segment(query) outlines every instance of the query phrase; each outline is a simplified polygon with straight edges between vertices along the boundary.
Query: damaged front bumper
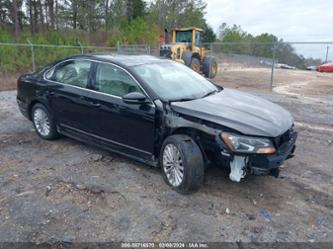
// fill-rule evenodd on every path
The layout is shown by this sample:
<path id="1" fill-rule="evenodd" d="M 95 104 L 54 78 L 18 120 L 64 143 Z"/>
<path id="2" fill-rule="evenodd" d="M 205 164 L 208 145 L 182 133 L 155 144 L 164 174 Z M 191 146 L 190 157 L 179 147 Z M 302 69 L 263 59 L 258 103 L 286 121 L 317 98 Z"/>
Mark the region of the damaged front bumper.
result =
<path id="1" fill-rule="evenodd" d="M 271 174 L 275 176 L 278 176 L 278 171 L 276 171 L 284 162 L 286 160 L 292 157 L 296 147 L 294 144 L 292 147 L 288 148 L 288 150 L 286 151 L 280 151 L 276 154 L 272 155 L 260 156 L 251 156 L 248 163 L 247 167 L 250 172 L 251 173 L 255 175 L 262 175 Z"/>
<path id="2" fill-rule="evenodd" d="M 297 132 L 293 131 L 288 133 L 288 137 L 283 140 L 277 147 L 276 153 L 272 154 L 251 154 L 227 155 L 225 152 L 221 152 L 222 157 L 228 156 L 230 168 L 230 174 L 229 176 L 232 181 L 238 182 L 248 173 L 256 175 L 272 175 L 278 178 L 279 172 L 279 168 L 284 162 L 286 160 L 293 157 L 296 147 Z"/>

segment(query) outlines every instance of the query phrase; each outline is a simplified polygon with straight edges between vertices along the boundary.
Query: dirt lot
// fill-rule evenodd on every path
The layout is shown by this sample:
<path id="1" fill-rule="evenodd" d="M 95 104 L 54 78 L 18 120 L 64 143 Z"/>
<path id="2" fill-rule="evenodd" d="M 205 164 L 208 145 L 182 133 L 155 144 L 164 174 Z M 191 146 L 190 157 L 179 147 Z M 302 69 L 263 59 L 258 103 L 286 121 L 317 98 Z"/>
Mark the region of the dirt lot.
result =
<path id="1" fill-rule="evenodd" d="M 16 88 L 17 80 L 20 75 L 19 73 L 4 73 L 0 72 L 0 91 L 9 90 L 17 89 Z"/>
<path id="2" fill-rule="evenodd" d="M 285 163 L 280 178 L 249 176 L 240 183 L 231 182 L 228 178 L 228 172 L 212 167 L 208 169 L 203 187 L 195 194 L 184 196 L 172 191 L 163 181 L 158 169 L 147 166 L 67 138 L 62 138 L 52 142 L 44 141 L 37 137 L 30 123 L 19 113 L 15 101 L 15 91 L 0 93 L 0 241 L 31 241 L 35 242 L 54 241 L 203 241 L 333 241 L 333 116 L 332 86 L 321 90 L 327 94 L 303 97 L 298 95 L 297 88 L 303 88 L 304 92 L 308 92 L 309 85 L 295 85 L 294 93 L 289 89 L 282 89 L 292 96 L 260 91 L 252 92 L 277 103 L 288 109 L 294 115 L 299 136 L 297 143 L 296 157 Z M 228 80 L 230 71 L 224 72 L 226 85 L 232 85 Z M 314 79 L 320 76 L 313 72 L 308 72 L 316 75 Z"/>
<path id="3" fill-rule="evenodd" d="M 314 71 L 280 69 L 274 69 L 273 86 L 274 90 L 279 93 L 289 93 L 295 95 L 329 95 L 333 96 L 333 73 L 321 73 Z M 225 86 L 238 88 L 261 89 L 265 90 L 270 89 L 271 72 L 271 68 L 245 67 L 239 64 L 219 64 L 219 72 L 215 80 L 221 83 Z"/>

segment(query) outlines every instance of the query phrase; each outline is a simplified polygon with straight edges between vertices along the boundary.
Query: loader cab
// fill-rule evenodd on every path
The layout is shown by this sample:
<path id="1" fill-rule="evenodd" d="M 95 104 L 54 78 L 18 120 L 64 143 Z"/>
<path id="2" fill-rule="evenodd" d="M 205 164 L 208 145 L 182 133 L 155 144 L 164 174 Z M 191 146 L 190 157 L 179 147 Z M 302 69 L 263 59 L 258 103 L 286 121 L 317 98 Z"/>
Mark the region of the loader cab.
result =
<path id="1" fill-rule="evenodd" d="M 174 29 L 172 35 L 172 43 L 186 43 L 190 45 L 191 47 L 191 51 L 196 50 L 201 47 L 201 43 L 202 31 L 204 30 L 197 28 L 192 27 L 190 28 L 182 28 Z"/>

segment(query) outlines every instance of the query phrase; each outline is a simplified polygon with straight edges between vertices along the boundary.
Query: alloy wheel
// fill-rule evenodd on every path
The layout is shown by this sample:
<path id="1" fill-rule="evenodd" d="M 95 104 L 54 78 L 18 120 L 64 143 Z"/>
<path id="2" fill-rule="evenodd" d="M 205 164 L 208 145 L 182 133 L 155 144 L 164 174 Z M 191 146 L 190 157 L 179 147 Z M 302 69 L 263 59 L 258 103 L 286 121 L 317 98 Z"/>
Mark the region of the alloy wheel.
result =
<path id="1" fill-rule="evenodd" d="M 50 122 L 48 116 L 48 114 L 41 108 L 36 108 L 33 114 L 33 120 L 36 128 L 39 134 L 43 136 L 48 136 L 50 132 Z"/>
<path id="2" fill-rule="evenodd" d="M 178 148 L 173 144 L 167 144 L 164 149 L 163 154 L 163 169 L 167 178 L 168 182 L 174 187 L 176 187 L 180 186 L 183 181 L 184 175 L 184 170 L 183 159 L 181 154 Z"/>

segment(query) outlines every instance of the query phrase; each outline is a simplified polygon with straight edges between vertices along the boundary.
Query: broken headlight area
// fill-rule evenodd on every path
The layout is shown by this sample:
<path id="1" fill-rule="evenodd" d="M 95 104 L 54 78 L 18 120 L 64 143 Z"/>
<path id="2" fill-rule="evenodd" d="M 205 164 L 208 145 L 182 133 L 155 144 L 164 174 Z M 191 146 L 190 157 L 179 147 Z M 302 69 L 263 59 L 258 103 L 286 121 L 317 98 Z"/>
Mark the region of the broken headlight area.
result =
<path id="1" fill-rule="evenodd" d="M 255 175 L 271 175 L 277 177 L 279 176 L 279 167 L 283 162 L 287 158 L 283 158 L 279 156 L 271 155 L 258 155 L 259 160 L 255 160 L 252 155 L 246 156 L 234 155 L 232 159 L 229 161 L 230 171 L 229 177 L 231 181 L 239 182 L 245 175 L 249 173 Z"/>
<path id="2" fill-rule="evenodd" d="M 256 175 L 272 175 L 277 177 L 279 174 L 279 168 L 285 160 L 293 156 L 297 134 L 296 132 L 282 143 L 277 151 L 271 139 L 238 135 L 224 132 L 221 135 L 224 144 L 229 148 L 229 152 L 224 149 L 221 151 L 221 155 L 230 167 L 230 173 L 229 178 L 233 181 L 239 182 L 248 173 Z"/>
<path id="3" fill-rule="evenodd" d="M 240 153 L 261 154 L 272 154 L 276 152 L 276 150 L 271 140 L 266 138 L 261 138 L 246 136 L 223 132 L 221 135 L 221 137 L 224 142 L 232 152 Z"/>

